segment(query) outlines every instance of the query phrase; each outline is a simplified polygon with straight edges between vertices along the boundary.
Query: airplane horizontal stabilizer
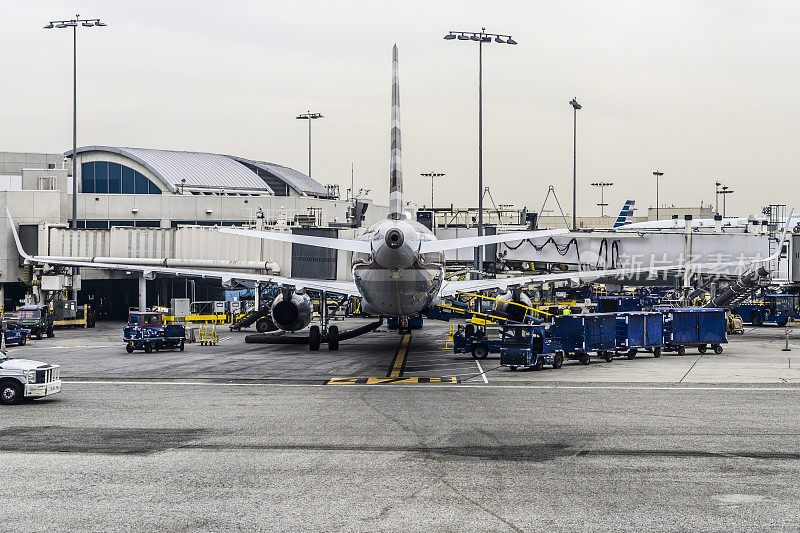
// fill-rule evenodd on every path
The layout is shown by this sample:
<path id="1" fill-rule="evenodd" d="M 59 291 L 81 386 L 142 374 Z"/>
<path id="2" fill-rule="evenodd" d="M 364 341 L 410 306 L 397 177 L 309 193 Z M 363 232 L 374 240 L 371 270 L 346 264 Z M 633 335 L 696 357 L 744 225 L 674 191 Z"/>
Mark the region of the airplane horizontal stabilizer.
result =
<path id="1" fill-rule="evenodd" d="M 513 232 L 495 235 L 486 235 L 482 236 L 447 239 L 435 241 L 423 241 L 420 246 L 420 253 L 437 252 L 466 248 L 472 248 L 487 245 L 508 242 L 521 241 L 529 239 L 537 239 L 569 233 L 567 229 L 557 229 L 553 230 L 544 230 L 517 232 Z"/>
<path id="2" fill-rule="evenodd" d="M 315 246 L 324 248 L 335 249 L 364 253 L 371 253 L 371 242 L 348 239 L 343 239 L 293 234 L 274 231 L 261 231 L 230 228 L 221 228 L 218 230 L 222 233 L 253 237 L 269 240 Z"/>

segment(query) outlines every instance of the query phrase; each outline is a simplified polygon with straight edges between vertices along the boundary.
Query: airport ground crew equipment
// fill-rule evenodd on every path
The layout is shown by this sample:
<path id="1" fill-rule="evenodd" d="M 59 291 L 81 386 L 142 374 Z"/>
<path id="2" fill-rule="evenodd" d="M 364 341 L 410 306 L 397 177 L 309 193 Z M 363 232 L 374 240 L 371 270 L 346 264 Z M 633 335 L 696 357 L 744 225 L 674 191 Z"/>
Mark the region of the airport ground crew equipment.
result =
<path id="1" fill-rule="evenodd" d="M 546 363 L 556 369 L 562 366 L 564 359 L 564 353 L 558 340 L 552 337 L 550 327 L 542 325 L 518 324 L 503 324 L 500 348 L 501 366 L 508 366 L 512 371 L 523 366 L 535 370 L 541 370 Z"/>
<path id="2" fill-rule="evenodd" d="M 218 331 L 217 333 L 216 325 L 212 324 L 204 324 L 200 326 L 199 335 L 199 344 L 203 346 L 212 346 L 217 344 L 219 340 Z"/>
<path id="3" fill-rule="evenodd" d="M 617 353 L 626 355 L 628 359 L 633 359 L 639 351 L 647 351 L 653 353 L 654 357 L 660 357 L 664 341 L 663 330 L 664 315 L 660 312 L 639 312 L 628 312 L 616 313 L 616 345 Z"/>
<path id="4" fill-rule="evenodd" d="M 599 313 L 641 311 L 642 309 L 642 303 L 640 298 L 633 296 L 603 296 L 598 299 L 597 313 L 598 311 Z"/>
<path id="5" fill-rule="evenodd" d="M 148 312 L 130 311 L 128 322 L 123 329 L 123 340 L 126 345 L 126 352 L 131 353 L 136 349 L 143 349 L 147 354 L 154 350 L 158 351 L 162 349 L 177 348 L 183 351 L 186 340 L 185 327 L 179 324 L 165 324 L 163 314 L 159 312 Z"/>
<path id="6" fill-rule="evenodd" d="M 17 318 L 17 324 L 21 327 L 30 331 L 30 336 L 40 340 L 45 334 L 48 338 L 54 336 L 53 312 L 48 305 L 39 305 L 24 305 L 19 308 Z"/>
<path id="7" fill-rule="evenodd" d="M 732 312 L 755 326 L 760 326 L 765 323 L 775 323 L 780 326 L 785 326 L 789 320 L 798 317 L 798 296 L 791 294 L 765 294 L 760 300 L 750 301 L 739 305 L 733 308 Z"/>
<path id="8" fill-rule="evenodd" d="M 589 364 L 592 353 L 608 362 L 612 362 L 616 348 L 616 316 L 612 314 L 599 314 L 564 315 L 554 317 L 554 321 L 552 326 L 553 338 L 559 341 L 566 358 L 579 360 L 583 364 Z"/>
<path id="9" fill-rule="evenodd" d="M 742 317 L 732 312 L 727 312 L 726 315 L 727 332 L 729 335 L 734 334 L 744 334 L 743 320 Z"/>
<path id="10" fill-rule="evenodd" d="M 501 339 L 488 339 L 485 328 L 470 328 L 471 334 L 464 328 L 459 328 L 459 330 L 453 334 L 453 350 L 455 354 L 463 354 L 470 353 L 474 359 L 484 359 L 491 353 L 500 353 Z"/>
<path id="11" fill-rule="evenodd" d="M 663 351 L 676 351 L 678 355 L 684 355 L 687 347 L 696 347 L 701 354 L 705 353 L 710 346 L 716 355 L 723 352 L 722 344 L 727 342 L 726 332 L 727 328 L 724 309 L 704 308 L 676 308 L 665 311 L 664 330 L 664 346 Z"/>

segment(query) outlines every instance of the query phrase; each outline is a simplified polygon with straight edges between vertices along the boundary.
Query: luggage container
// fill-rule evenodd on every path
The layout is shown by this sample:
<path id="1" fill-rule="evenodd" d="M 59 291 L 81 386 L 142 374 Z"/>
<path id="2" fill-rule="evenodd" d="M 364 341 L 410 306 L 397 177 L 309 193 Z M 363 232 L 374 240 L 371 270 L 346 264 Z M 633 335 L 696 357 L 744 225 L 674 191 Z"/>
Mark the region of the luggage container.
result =
<path id="1" fill-rule="evenodd" d="M 618 354 L 625 353 L 629 359 L 633 359 L 639 350 L 643 350 L 653 353 L 654 357 L 660 357 L 663 344 L 663 315 L 659 312 L 641 312 L 616 313 L 616 345 Z"/>
<path id="2" fill-rule="evenodd" d="M 664 351 L 675 351 L 680 355 L 684 355 L 686 347 L 696 347 L 701 354 L 705 353 L 710 345 L 715 354 L 721 354 L 723 350 L 721 344 L 727 343 L 726 331 L 727 327 L 724 309 L 710 308 L 676 308 L 666 310 L 664 321 Z"/>
<path id="3" fill-rule="evenodd" d="M 612 362 L 616 347 L 616 319 L 614 314 L 598 314 L 564 315 L 554 317 L 553 335 L 561 344 L 563 350 L 568 358 L 579 360 L 582 364 L 589 364 L 591 353 L 603 358 L 608 362 Z"/>
<path id="4" fill-rule="evenodd" d="M 605 313 L 642 311 L 642 303 L 640 298 L 633 296 L 603 296 L 598 299 L 598 313 Z"/>

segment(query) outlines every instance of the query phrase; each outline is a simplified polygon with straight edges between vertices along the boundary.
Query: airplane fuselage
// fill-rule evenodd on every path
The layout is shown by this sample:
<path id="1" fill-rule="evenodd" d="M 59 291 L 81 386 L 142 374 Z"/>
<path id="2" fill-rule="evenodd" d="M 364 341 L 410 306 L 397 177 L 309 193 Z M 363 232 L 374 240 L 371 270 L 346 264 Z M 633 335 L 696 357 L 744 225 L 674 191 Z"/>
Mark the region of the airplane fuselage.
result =
<path id="1" fill-rule="evenodd" d="M 433 233 L 424 226 L 414 221 L 386 219 L 371 226 L 360 238 L 371 243 L 371 253 L 354 253 L 352 268 L 354 281 L 365 302 L 369 312 L 387 316 L 412 316 L 431 306 L 438 296 L 444 277 L 444 256 L 442 252 L 419 253 L 420 242 L 437 240 Z"/>

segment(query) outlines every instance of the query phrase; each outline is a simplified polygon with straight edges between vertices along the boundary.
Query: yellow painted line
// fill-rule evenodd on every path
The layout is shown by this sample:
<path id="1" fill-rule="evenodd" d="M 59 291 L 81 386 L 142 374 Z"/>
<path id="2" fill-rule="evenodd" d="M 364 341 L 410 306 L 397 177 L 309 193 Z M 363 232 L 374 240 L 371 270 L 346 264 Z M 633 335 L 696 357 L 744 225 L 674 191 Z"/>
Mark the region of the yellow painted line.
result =
<path id="1" fill-rule="evenodd" d="M 411 337 L 411 334 L 405 334 L 402 339 L 401 343 L 395 356 L 392 367 L 387 377 L 390 378 L 396 378 L 400 377 L 405 361 L 407 355 Z"/>
<path id="2" fill-rule="evenodd" d="M 324 383 L 327 385 L 378 385 L 401 384 L 459 384 L 458 377 L 352 377 L 350 378 L 331 378 Z"/>

